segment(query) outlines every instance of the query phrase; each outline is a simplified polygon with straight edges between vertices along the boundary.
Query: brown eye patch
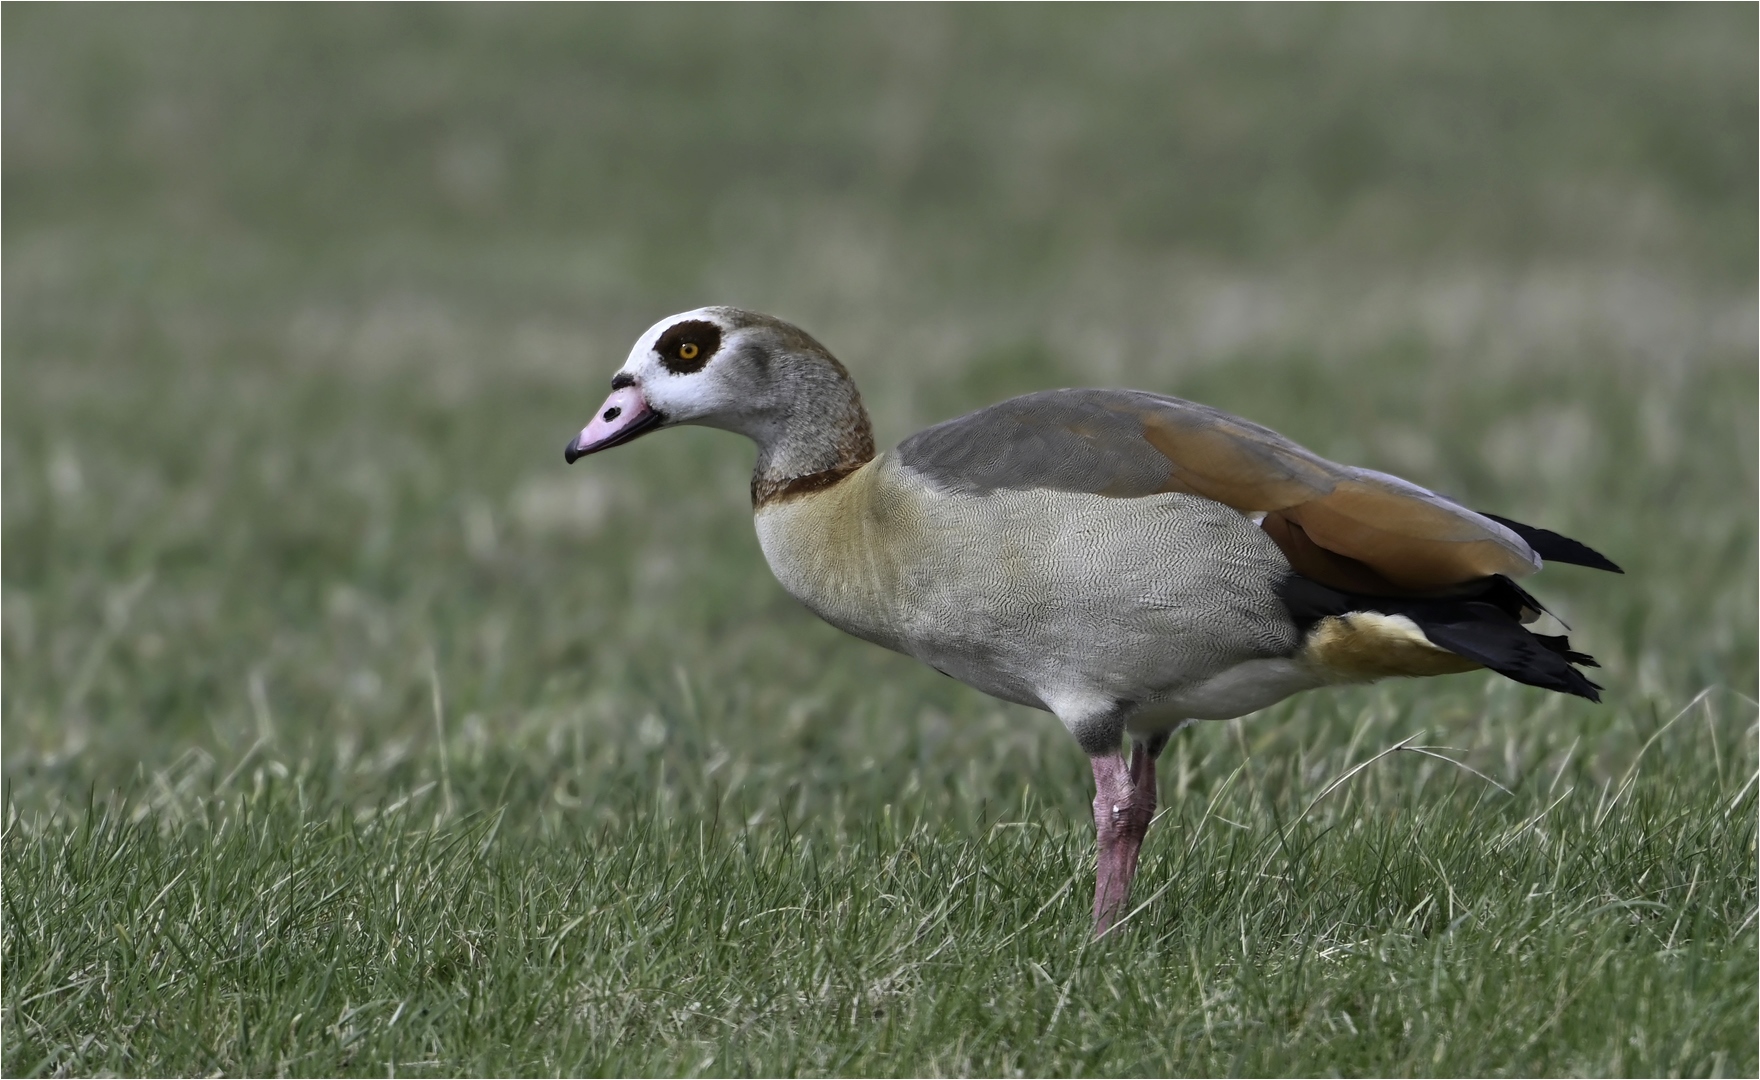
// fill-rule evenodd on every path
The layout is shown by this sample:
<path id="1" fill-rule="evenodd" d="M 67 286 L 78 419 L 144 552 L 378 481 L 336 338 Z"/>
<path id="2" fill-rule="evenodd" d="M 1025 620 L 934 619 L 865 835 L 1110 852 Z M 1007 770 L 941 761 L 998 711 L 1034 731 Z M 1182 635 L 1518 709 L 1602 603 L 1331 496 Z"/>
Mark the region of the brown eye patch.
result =
<path id="1" fill-rule="evenodd" d="M 654 347 L 664 367 L 673 374 L 686 374 L 698 371 L 710 360 L 720 346 L 721 330 L 715 323 L 698 320 L 689 320 L 673 324 L 661 335 Z"/>

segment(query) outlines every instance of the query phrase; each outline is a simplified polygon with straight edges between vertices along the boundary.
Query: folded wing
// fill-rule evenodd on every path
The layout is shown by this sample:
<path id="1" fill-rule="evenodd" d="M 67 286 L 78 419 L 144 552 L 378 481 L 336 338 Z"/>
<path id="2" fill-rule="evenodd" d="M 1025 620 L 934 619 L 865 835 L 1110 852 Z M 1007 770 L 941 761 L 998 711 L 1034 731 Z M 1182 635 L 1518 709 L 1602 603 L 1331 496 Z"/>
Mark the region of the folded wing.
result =
<path id="1" fill-rule="evenodd" d="M 1216 500 L 1249 515 L 1263 515 L 1262 526 L 1300 574 L 1333 587 L 1369 595 L 1432 594 L 1494 575 L 1523 577 L 1541 568 L 1541 556 L 1514 529 L 1395 476 L 1333 463 L 1264 427 L 1211 408 L 1176 398 L 1131 390 L 1053 390 L 1018 397 L 922 431 L 897 448 L 901 463 L 941 489 L 977 495 L 996 490 L 1053 489 L 1127 498 L 1178 491 Z"/>

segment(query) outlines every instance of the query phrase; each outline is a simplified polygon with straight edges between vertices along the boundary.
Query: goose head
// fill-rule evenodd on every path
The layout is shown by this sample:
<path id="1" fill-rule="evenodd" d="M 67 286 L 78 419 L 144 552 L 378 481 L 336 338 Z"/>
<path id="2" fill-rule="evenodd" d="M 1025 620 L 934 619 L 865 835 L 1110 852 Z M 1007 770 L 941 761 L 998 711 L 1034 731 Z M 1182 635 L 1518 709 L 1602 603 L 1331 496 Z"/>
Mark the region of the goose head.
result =
<path id="1" fill-rule="evenodd" d="M 612 393 L 564 451 L 567 462 L 628 442 L 662 427 L 699 424 L 745 435 L 759 446 L 753 493 L 763 486 L 833 469 L 858 467 L 874 456 L 871 428 L 852 379 L 830 351 L 799 328 L 770 316 L 728 307 L 704 307 L 660 320 L 640 336 L 611 382 Z"/>

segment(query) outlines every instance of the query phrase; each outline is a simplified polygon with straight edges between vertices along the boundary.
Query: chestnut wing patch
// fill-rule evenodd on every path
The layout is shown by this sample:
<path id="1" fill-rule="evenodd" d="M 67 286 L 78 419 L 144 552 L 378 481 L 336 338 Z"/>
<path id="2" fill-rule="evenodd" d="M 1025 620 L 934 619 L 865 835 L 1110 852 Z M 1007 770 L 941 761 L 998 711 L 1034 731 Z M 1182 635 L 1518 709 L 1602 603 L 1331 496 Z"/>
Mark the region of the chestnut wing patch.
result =
<path id="1" fill-rule="evenodd" d="M 1522 577 L 1539 569 L 1541 559 L 1516 531 L 1421 487 L 1382 473 L 1332 463 L 1267 428 L 1203 405 L 1141 390 L 1051 390 L 1015 398 L 930 428 L 905 441 L 897 450 L 900 462 L 941 491 L 980 496 L 994 490 L 1051 489 L 1130 498 L 1177 491 L 1213 499 L 1247 514 L 1264 513 L 1263 526 L 1300 574 L 1354 592 L 1385 595 L 1441 590 L 1496 574 Z"/>

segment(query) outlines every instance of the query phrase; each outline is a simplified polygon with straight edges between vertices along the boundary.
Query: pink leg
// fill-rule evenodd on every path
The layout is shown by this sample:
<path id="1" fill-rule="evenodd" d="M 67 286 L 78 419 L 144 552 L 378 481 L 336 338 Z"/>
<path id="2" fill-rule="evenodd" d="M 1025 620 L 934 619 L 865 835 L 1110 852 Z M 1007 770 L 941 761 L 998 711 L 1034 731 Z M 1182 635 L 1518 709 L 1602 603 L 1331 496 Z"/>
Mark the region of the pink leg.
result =
<path id="1" fill-rule="evenodd" d="M 1123 916 L 1138 862 L 1141 845 L 1155 811 L 1157 798 L 1155 760 L 1168 739 L 1158 735 L 1147 744 L 1134 740 L 1128 765 L 1122 753 L 1102 754 L 1091 759 L 1097 791 L 1094 807 L 1098 846 L 1094 919 L 1096 936 L 1102 936 Z"/>

